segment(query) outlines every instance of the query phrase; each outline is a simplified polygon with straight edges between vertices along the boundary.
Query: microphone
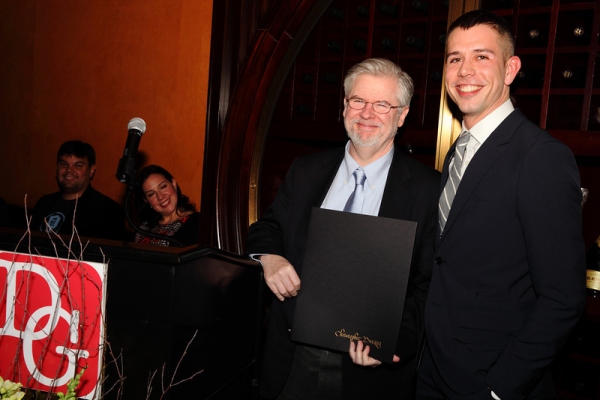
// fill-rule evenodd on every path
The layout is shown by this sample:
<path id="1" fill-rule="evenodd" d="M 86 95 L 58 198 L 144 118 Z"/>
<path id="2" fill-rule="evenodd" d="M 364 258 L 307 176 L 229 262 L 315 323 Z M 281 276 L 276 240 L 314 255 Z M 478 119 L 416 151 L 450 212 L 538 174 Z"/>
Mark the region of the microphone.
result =
<path id="1" fill-rule="evenodd" d="M 132 118 L 128 124 L 128 136 L 123 155 L 119 162 L 116 177 L 121 183 L 130 183 L 135 175 L 135 166 L 136 162 L 135 158 L 142 135 L 146 132 L 146 124 L 144 120 L 140 118 Z"/>

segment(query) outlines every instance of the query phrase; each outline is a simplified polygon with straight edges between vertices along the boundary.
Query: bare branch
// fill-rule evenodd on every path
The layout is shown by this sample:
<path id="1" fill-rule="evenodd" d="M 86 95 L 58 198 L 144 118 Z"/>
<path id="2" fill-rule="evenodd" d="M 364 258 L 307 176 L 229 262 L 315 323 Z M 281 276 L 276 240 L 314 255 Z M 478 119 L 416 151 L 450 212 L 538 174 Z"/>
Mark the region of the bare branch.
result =
<path id="1" fill-rule="evenodd" d="M 204 370 L 197 371 L 190 376 L 179 381 L 175 382 L 175 378 L 178 370 L 182 361 L 187 353 L 189 347 L 197 335 L 198 331 L 196 330 L 194 334 L 190 340 L 187 344 L 185 349 L 179 360 L 173 373 L 170 381 L 168 386 L 164 389 L 164 372 L 165 368 L 164 364 L 162 369 L 163 377 L 161 384 L 162 386 L 162 393 L 159 399 L 162 400 L 166 394 L 170 389 L 183 383 L 191 380 L 198 375 L 204 371 Z"/>

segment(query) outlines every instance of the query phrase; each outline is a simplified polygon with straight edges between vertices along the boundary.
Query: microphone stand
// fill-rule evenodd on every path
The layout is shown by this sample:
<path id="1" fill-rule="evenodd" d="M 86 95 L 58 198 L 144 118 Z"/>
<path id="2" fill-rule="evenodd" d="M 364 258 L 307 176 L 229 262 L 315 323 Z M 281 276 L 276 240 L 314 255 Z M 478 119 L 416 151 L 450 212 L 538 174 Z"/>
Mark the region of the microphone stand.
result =
<path id="1" fill-rule="evenodd" d="M 133 182 L 128 183 L 126 198 L 125 201 L 125 212 L 126 218 L 128 222 L 134 230 L 142 235 L 165 240 L 175 244 L 180 247 L 185 247 L 185 245 L 180 242 L 172 237 L 167 236 L 148 231 L 142 229 L 132 221 L 129 211 L 129 200 L 134 189 L 134 185 Z"/>

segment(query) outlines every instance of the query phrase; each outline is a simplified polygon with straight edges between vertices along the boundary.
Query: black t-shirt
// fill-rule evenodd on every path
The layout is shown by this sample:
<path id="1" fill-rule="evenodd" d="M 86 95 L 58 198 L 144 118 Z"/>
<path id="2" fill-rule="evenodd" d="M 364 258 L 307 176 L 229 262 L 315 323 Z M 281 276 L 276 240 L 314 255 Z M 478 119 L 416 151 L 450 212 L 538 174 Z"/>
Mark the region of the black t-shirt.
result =
<path id="1" fill-rule="evenodd" d="M 125 229 L 125 220 L 123 210 L 118 203 L 94 189 L 90 186 L 78 200 L 64 200 L 60 192 L 45 195 L 37 202 L 32 212 L 31 230 L 46 231 L 45 217 L 49 227 L 56 233 L 72 235 L 74 223 L 79 236 L 104 238 L 118 240 L 124 239 Z"/>
<path id="2" fill-rule="evenodd" d="M 62 232 L 61 229 L 62 225 L 66 223 L 69 224 L 72 220 L 71 216 L 72 216 L 75 210 L 76 200 L 64 200 L 61 196 L 50 209 L 48 213 L 41 222 L 39 227 L 32 227 L 41 231 L 53 230 L 56 233 L 67 233 L 72 231 L 71 227 L 66 227 Z"/>

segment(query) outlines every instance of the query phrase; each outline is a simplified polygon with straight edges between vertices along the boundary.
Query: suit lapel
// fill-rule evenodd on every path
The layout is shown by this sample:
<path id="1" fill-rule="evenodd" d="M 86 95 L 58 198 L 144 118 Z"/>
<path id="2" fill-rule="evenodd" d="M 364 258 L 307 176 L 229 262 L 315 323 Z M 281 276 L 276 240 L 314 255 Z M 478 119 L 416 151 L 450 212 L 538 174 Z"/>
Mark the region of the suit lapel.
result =
<path id="1" fill-rule="evenodd" d="M 395 147 L 394 154 L 387 177 L 379 213 L 378 215 L 384 217 L 401 219 L 405 212 L 406 204 L 407 200 L 405 182 L 411 179 L 409 170 L 403 155 L 397 147 Z M 313 207 L 320 207 L 323 202 L 336 175 L 344 156 L 344 148 L 341 151 L 332 153 L 321 160 L 316 169 L 311 176 L 312 180 L 309 184 L 307 200 L 310 206 L 309 209 Z"/>
<path id="2" fill-rule="evenodd" d="M 320 163 L 316 164 L 318 168 L 310 175 L 311 182 L 309 183 L 308 194 L 309 209 L 313 207 L 320 207 L 324 200 L 343 160 L 345 152 L 344 148 L 341 148 L 341 151 L 331 153 L 326 157 L 322 159 Z"/>
<path id="3" fill-rule="evenodd" d="M 405 184 L 411 177 L 409 170 L 403 155 L 397 147 L 395 147 L 392 162 L 387 177 L 379 212 L 379 216 L 398 219 L 402 219 L 405 213 L 406 206 L 409 196 L 406 195 L 406 189 Z"/>
<path id="4" fill-rule="evenodd" d="M 525 121 L 525 118 L 519 110 L 515 110 L 498 126 L 481 146 L 471 161 L 461 181 L 459 188 L 453 201 L 451 209 L 444 230 L 444 237 L 452 227 L 453 223 L 479 183 L 486 174 L 489 169 L 503 153 L 505 147 L 509 142 L 520 124 Z M 448 178 L 448 171 L 449 157 L 446 158 L 442 178 L 443 186 Z M 450 150 L 454 150 L 454 143 Z"/>

